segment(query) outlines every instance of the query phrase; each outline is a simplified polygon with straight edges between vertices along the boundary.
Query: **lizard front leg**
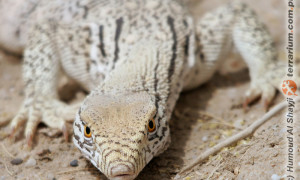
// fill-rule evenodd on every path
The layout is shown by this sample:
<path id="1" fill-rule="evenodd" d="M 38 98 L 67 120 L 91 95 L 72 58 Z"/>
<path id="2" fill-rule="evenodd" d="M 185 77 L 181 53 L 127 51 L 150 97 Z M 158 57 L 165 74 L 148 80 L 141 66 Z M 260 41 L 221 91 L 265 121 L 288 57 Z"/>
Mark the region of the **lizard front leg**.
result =
<path id="1" fill-rule="evenodd" d="M 218 68 L 220 68 L 221 61 L 229 50 L 234 46 L 235 46 L 240 53 L 247 64 L 250 72 L 251 84 L 245 95 L 244 108 L 255 99 L 261 96 L 265 109 L 267 109 L 270 103 L 275 96 L 276 88 L 278 88 L 282 78 L 284 77 L 284 63 L 278 61 L 277 53 L 272 38 L 264 24 L 259 19 L 255 12 L 245 4 L 235 1 L 204 15 L 204 17 L 200 19 L 196 27 L 196 33 L 197 39 L 196 43 L 198 48 L 196 52 L 196 64 L 193 69 L 194 75 L 190 77 L 190 82 L 186 85 L 185 89 L 189 89 L 197 86 L 210 79 L 210 78 Z"/>
<path id="2" fill-rule="evenodd" d="M 241 3 L 232 4 L 235 10 L 236 8 L 235 17 L 235 22 L 231 34 L 234 44 L 242 56 L 248 66 L 250 74 L 251 82 L 250 87 L 246 93 L 246 98 L 244 104 L 244 109 L 250 103 L 254 100 L 261 96 L 262 100 L 265 110 L 267 110 L 276 93 L 276 89 L 280 89 L 280 84 L 285 76 L 285 66 L 286 66 L 284 62 L 279 61 L 277 51 L 273 39 L 268 31 L 267 27 L 259 20 L 259 18 L 252 9 L 251 9 L 245 4 Z"/>
<path id="3" fill-rule="evenodd" d="M 24 55 L 23 76 L 25 84 L 25 99 L 20 110 L 10 124 L 12 130 L 11 135 L 13 137 L 17 129 L 27 121 L 25 131 L 26 142 L 31 147 L 34 134 L 38 124 L 43 121 L 48 126 L 52 128 L 58 128 L 62 130 L 66 140 L 68 136 L 65 124 L 65 120 L 73 118 L 77 108 L 68 106 L 59 100 L 56 87 L 60 68 L 60 63 L 58 54 L 53 39 L 55 39 L 55 25 L 52 23 L 43 23 L 34 26 L 29 36 L 29 41 L 26 47 Z"/>

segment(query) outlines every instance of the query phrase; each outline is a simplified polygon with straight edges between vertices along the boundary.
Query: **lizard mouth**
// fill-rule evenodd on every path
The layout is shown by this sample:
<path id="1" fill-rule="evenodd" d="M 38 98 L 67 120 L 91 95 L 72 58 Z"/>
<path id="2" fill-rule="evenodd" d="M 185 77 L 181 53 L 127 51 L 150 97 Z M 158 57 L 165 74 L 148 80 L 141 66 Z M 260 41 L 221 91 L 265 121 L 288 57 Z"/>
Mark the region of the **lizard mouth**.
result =
<path id="1" fill-rule="evenodd" d="M 114 180 L 133 180 L 136 176 L 137 175 L 127 174 L 122 174 L 115 176 L 109 179 Z"/>
<path id="2" fill-rule="evenodd" d="M 133 168 L 128 167 L 130 166 L 124 165 L 118 165 L 111 168 L 111 178 L 109 179 L 116 180 L 131 180 L 135 178 L 136 176 L 136 175 L 133 170 Z"/>

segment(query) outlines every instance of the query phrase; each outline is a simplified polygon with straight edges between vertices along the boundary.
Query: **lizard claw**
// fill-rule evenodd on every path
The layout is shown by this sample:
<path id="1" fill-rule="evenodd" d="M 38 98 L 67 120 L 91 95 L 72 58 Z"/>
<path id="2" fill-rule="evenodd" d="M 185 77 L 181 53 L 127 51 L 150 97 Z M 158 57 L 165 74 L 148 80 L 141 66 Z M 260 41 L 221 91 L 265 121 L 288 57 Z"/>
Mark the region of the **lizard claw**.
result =
<path id="1" fill-rule="evenodd" d="M 275 96 L 276 92 L 276 91 L 275 87 L 268 85 L 270 86 L 265 86 L 263 90 L 262 97 L 262 101 L 265 112 L 267 112 Z"/>
<path id="2" fill-rule="evenodd" d="M 32 148 L 33 140 L 33 134 L 31 134 L 27 136 L 26 139 L 27 148 L 30 150 Z"/>
<path id="3" fill-rule="evenodd" d="M 26 125 L 25 132 L 26 141 L 29 148 L 31 148 L 32 147 L 34 135 L 36 131 L 37 127 L 40 122 L 40 112 L 36 110 L 34 108 L 30 110 L 29 117 Z"/>
<path id="4" fill-rule="evenodd" d="M 249 99 L 247 98 L 246 97 L 243 103 L 243 111 L 246 112 L 248 111 L 249 107 L 248 108 L 249 103 Z"/>
<path id="5" fill-rule="evenodd" d="M 64 124 L 62 130 L 65 141 L 68 142 L 68 133 L 67 129 L 66 124 Z"/>
<path id="6" fill-rule="evenodd" d="M 11 141 L 14 141 L 16 129 L 15 127 L 11 127 L 9 138 Z"/>
<path id="7" fill-rule="evenodd" d="M 270 102 L 267 100 L 263 100 L 263 104 L 265 112 L 267 112 L 269 108 Z"/>

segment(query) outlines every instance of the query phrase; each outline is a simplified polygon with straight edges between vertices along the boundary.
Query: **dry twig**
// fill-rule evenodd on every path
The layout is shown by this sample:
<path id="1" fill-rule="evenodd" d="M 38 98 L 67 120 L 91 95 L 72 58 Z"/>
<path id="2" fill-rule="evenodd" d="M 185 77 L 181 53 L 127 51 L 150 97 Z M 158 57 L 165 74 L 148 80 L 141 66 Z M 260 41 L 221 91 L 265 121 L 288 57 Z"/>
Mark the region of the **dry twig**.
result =
<path id="1" fill-rule="evenodd" d="M 237 127 L 236 127 L 233 125 L 232 125 L 223 119 L 219 117 L 213 115 L 207 112 L 202 112 L 204 111 L 198 113 L 201 115 L 203 115 L 213 118 L 211 119 L 215 119 L 221 123 L 219 124 L 222 124 L 231 128 L 233 128 L 241 130 L 241 128 Z"/>
<path id="2" fill-rule="evenodd" d="M 3 149 L 11 158 L 15 158 L 15 156 L 14 156 L 10 153 L 9 152 L 6 148 L 2 142 L 1 145 Z"/>
<path id="3" fill-rule="evenodd" d="M 221 159 L 218 163 L 218 164 L 210 174 L 206 179 L 209 180 L 219 168 L 223 163 L 221 163 Z"/>
<path id="4" fill-rule="evenodd" d="M 223 148 L 230 145 L 235 143 L 242 139 L 243 139 L 253 134 L 255 131 L 257 129 L 269 119 L 285 107 L 287 106 L 287 102 L 283 101 L 285 102 L 280 103 L 268 112 L 261 118 L 245 129 L 236 134 L 221 142 L 215 146 L 209 149 L 202 154 L 198 156 L 195 160 L 185 167 L 178 173 L 179 175 L 184 173 L 190 170 L 198 164 L 205 160 L 210 156 L 213 155 L 218 152 Z M 300 98 L 296 98 L 296 102 L 300 102 Z"/>
<path id="5" fill-rule="evenodd" d="M 7 166 L 4 162 L 0 160 L 0 164 L 1 163 L 4 165 L 7 172 L 10 176 L 13 176 L 13 173 L 10 171 L 9 170 Z"/>

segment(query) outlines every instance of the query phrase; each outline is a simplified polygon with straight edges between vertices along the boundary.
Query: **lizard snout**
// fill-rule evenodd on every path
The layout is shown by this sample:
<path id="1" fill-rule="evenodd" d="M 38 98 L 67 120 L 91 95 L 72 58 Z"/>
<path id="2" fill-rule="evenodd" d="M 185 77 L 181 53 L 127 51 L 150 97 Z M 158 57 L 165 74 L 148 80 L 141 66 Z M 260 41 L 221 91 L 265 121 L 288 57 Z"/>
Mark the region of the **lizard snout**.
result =
<path id="1" fill-rule="evenodd" d="M 130 180 L 135 178 L 137 176 L 134 174 L 134 170 L 133 167 L 131 167 L 127 165 L 121 164 L 117 164 L 119 165 L 111 166 L 109 170 L 111 172 L 111 176 L 112 178 L 110 179 L 117 180 Z"/>

